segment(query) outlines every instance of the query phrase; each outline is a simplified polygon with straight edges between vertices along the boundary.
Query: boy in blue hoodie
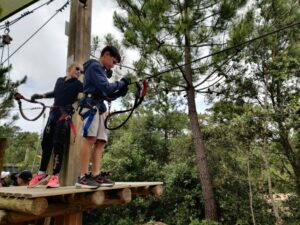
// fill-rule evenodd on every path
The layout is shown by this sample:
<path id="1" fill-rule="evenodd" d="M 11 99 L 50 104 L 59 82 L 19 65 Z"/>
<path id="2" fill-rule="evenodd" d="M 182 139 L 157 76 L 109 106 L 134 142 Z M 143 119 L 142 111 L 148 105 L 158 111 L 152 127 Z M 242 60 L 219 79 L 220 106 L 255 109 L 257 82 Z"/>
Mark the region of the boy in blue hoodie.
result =
<path id="1" fill-rule="evenodd" d="M 82 142 L 80 154 L 81 163 L 80 168 L 81 173 L 76 186 L 80 187 L 95 188 L 102 186 L 111 186 L 115 183 L 107 179 L 100 173 L 101 163 L 105 145 L 107 141 L 107 131 L 104 125 L 104 114 L 107 110 L 104 100 L 110 101 L 122 96 L 125 96 L 128 90 L 128 85 L 131 83 L 130 78 L 124 77 L 119 81 L 111 82 L 108 81 L 112 74 L 111 70 L 121 59 L 119 52 L 114 46 L 106 46 L 102 51 L 99 60 L 91 59 L 84 64 L 84 79 L 83 88 L 84 96 L 79 105 L 79 112 L 84 120 L 82 134 L 84 138 Z M 92 166 L 93 165 L 91 174 L 88 173 L 88 167 L 90 160 L 90 153 L 91 155 Z"/>

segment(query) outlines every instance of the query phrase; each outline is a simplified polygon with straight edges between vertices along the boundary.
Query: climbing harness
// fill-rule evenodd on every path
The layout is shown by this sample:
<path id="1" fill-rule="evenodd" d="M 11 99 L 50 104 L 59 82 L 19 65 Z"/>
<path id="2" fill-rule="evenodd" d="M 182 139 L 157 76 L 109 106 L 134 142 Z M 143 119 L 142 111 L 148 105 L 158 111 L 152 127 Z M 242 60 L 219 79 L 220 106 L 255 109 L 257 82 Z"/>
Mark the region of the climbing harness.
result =
<path id="1" fill-rule="evenodd" d="M 33 101 L 24 97 L 24 96 L 19 93 L 15 93 L 15 99 L 18 103 L 19 108 L 21 116 L 25 119 L 29 121 L 34 121 L 41 117 L 42 116 L 44 112 L 47 107 L 46 105 L 41 102 Z M 42 110 L 41 111 L 37 116 L 33 118 L 29 118 L 25 115 L 23 111 L 22 104 L 21 100 L 23 100 L 31 103 L 38 104 L 42 106 Z"/>
<path id="2" fill-rule="evenodd" d="M 87 137 L 88 135 L 88 130 L 93 120 L 96 113 L 97 113 L 97 109 L 96 106 L 91 107 L 90 109 L 83 113 L 81 113 L 82 109 L 82 107 L 79 111 L 79 115 L 82 117 L 83 121 L 85 118 L 88 118 L 83 128 L 83 137 Z"/>
<path id="3" fill-rule="evenodd" d="M 133 113 L 136 108 L 143 102 L 145 95 L 146 97 L 148 86 L 148 81 L 146 80 L 135 81 L 136 87 L 135 98 L 134 103 L 132 107 L 126 110 L 115 111 L 115 112 L 110 113 L 110 109 L 109 112 L 109 113 L 105 120 L 104 124 L 106 129 L 110 130 L 114 130 L 118 129 L 124 125 L 129 119 Z M 108 120 L 112 117 L 119 114 L 123 113 L 127 113 L 125 112 L 130 112 L 126 119 L 120 124 L 118 126 L 114 127 L 109 127 L 108 124 Z M 110 107 L 110 101 L 109 103 L 109 109 Z"/>
<path id="4" fill-rule="evenodd" d="M 105 120 L 104 123 L 106 129 L 111 130 L 115 130 L 123 126 L 129 119 L 134 111 L 142 102 L 147 92 L 148 86 L 148 81 L 146 80 L 142 80 L 135 82 L 136 86 L 135 100 L 133 105 L 130 109 L 117 111 L 110 113 L 111 103 L 111 99 L 108 98 L 102 99 L 107 101 L 109 106 L 108 115 Z M 88 130 L 91 125 L 92 122 L 96 113 L 98 113 L 97 107 L 98 106 L 88 103 L 84 98 L 82 102 L 78 104 L 78 109 L 77 107 L 78 112 L 82 119 L 83 120 L 87 119 L 83 127 L 83 137 L 87 137 L 88 135 Z M 123 113 L 127 113 L 125 112 L 130 112 L 126 119 L 119 125 L 115 127 L 109 127 L 108 125 L 108 121 L 112 116 Z M 92 94 L 88 94 L 85 98 L 92 98 Z M 87 111 L 83 112 L 82 113 L 83 108 L 87 108 Z"/>
<path id="5" fill-rule="evenodd" d="M 57 122 L 62 121 L 64 120 L 68 122 L 70 129 L 73 134 L 73 142 L 74 144 L 76 140 L 77 132 L 75 126 L 72 120 L 72 116 L 70 115 L 69 115 L 62 114 L 59 118 Z"/>

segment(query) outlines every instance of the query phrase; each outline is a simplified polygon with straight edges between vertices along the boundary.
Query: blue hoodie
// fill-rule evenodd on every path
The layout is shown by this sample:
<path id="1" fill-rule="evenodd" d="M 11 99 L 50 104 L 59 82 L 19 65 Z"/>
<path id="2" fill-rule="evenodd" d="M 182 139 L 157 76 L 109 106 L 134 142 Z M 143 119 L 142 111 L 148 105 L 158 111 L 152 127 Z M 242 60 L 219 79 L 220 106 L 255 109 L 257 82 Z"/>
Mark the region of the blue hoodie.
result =
<path id="1" fill-rule="evenodd" d="M 93 97 L 92 102 L 88 100 L 90 104 L 92 103 L 92 105 L 96 105 L 100 111 L 100 112 L 104 112 L 107 110 L 105 105 L 103 101 L 104 100 L 108 98 L 112 98 L 113 95 L 115 97 L 113 98 L 120 97 L 115 95 L 118 91 L 125 87 L 126 85 L 124 81 L 116 81 L 112 83 L 109 82 L 107 76 L 105 68 L 97 60 L 93 59 L 91 59 L 84 63 L 83 68 L 84 66 L 84 74 L 83 91 L 85 95 L 90 94 L 92 94 Z"/>

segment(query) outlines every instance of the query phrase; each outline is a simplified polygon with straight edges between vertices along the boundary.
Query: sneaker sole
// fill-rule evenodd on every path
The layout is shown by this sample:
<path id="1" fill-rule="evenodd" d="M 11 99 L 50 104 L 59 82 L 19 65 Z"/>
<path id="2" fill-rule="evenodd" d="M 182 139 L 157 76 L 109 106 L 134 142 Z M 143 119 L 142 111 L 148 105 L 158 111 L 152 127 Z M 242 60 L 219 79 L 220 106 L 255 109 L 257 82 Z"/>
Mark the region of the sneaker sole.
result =
<path id="1" fill-rule="evenodd" d="M 61 186 L 59 185 L 54 185 L 56 186 L 52 185 L 47 185 L 46 188 L 57 188 Z"/>
<path id="2" fill-rule="evenodd" d="M 85 185 L 83 184 L 77 183 L 75 184 L 76 188 L 89 189 L 96 189 L 100 187 L 100 186 Z"/>
<path id="3" fill-rule="evenodd" d="M 59 184 L 58 186 L 46 186 L 46 188 L 59 188 Z"/>
<path id="4" fill-rule="evenodd" d="M 114 186 L 114 183 L 110 184 L 106 183 L 101 183 L 103 184 L 98 184 L 102 187 L 109 187 Z"/>

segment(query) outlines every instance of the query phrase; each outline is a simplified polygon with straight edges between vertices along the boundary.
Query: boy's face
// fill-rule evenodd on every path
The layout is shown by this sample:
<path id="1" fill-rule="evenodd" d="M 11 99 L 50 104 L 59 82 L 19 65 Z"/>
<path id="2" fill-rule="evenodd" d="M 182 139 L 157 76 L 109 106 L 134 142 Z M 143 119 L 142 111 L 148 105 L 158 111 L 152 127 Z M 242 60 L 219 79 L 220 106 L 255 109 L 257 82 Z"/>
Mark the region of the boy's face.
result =
<path id="1" fill-rule="evenodd" d="M 115 57 L 111 56 L 109 52 L 105 52 L 101 58 L 100 62 L 101 62 L 104 67 L 109 70 L 113 68 L 115 64 L 116 65 L 118 62 L 118 61 Z"/>

